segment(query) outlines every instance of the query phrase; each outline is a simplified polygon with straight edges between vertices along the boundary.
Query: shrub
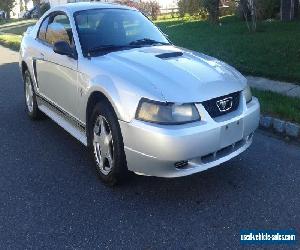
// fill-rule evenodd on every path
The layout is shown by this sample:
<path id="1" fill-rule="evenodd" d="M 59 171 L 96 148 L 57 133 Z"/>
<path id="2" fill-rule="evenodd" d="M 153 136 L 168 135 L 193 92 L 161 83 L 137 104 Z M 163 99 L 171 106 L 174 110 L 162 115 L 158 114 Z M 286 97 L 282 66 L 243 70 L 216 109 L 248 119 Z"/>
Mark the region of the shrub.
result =
<path id="1" fill-rule="evenodd" d="M 187 1 L 187 8 L 186 8 L 189 15 L 191 16 L 199 14 L 200 8 L 200 1 L 198 0 L 191 0 Z"/>
<path id="2" fill-rule="evenodd" d="M 204 8 L 203 3 L 204 0 L 179 0 L 178 3 L 178 9 L 179 15 L 182 19 L 184 17 L 187 12 L 190 16 L 195 16 L 195 15 L 199 16 L 203 19 L 207 17 L 207 10 Z"/>
<path id="3" fill-rule="evenodd" d="M 157 18 L 160 13 L 160 7 L 157 1 L 153 0 L 145 2 L 134 2 L 130 0 L 125 0 L 127 1 L 117 1 L 118 3 L 126 5 L 132 7 L 136 8 L 148 16 L 152 16 L 150 17 L 154 20 L 157 20 Z"/>
<path id="4" fill-rule="evenodd" d="M 272 18 L 275 18 L 278 13 L 280 12 L 280 8 L 281 2 L 280 0 L 257 0 L 256 4 L 257 12 L 257 18 L 261 20 Z"/>
<path id="5" fill-rule="evenodd" d="M 157 18 L 160 13 L 160 7 L 158 3 L 159 2 L 153 1 L 146 1 L 148 2 L 143 2 L 137 3 L 137 8 L 144 13 L 150 16 L 153 20 L 157 20 Z"/>
<path id="6" fill-rule="evenodd" d="M 256 0 L 255 3 L 257 19 L 262 20 L 273 18 L 275 18 L 280 11 L 280 5 L 281 0 Z M 243 3 L 247 1 L 243 0 L 240 0 L 237 9 L 237 16 L 238 16 L 243 19 L 245 18 L 243 10 Z M 250 13 L 250 11 L 244 4 L 244 10 L 248 17 L 249 17 Z"/>
<path id="7" fill-rule="evenodd" d="M 178 3 L 179 13 L 180 17 L 184 17 L 185 13 L 189 13 L 192 17 L 192 15 L 198 15 L 202 17 L 200 18 L 206 18 L 208 13 L 209 20 L 213 23 L 217 23 L 219 20 L 219 15 L 220 13 L 219 8 L 220 0 L 179 0 Z M 229 0 L 232 2 L 235 0 Z"/>
<path id="8" fill-rule="evenodd" d="M 220 16 L 234 15 L 236 13 L 237 5 L 235 0 L 230 0 L 226 2 L 225 3 L 226 7 L 224 8 L 220 8 Z"/>

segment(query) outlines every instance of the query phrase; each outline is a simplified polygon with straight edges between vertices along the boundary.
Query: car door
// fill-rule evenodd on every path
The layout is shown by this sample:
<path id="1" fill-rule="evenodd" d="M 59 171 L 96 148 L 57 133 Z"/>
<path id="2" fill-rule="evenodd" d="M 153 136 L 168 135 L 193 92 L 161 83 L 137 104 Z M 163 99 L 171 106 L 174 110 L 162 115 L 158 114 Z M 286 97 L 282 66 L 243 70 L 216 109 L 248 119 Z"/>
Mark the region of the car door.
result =
<path id="1" fill-rule="evenodd" d="M 77 93 L 77 60 L 67 56 L 58 54 L 53 51 L 53 46 L 56 41 L 65 41 L 76 50 L 74 43 L 72 30 L 68 16 L 64 13 L 60 12 L 51 15 L 45 19 L 41 26 L 38 34 L 38 38 L 41 42 L 40 53 L 36 61 L 36 74 L 39 94 L 47 101 L 72 118 L 77 117 L 77 104 L 78 98 Z"/>

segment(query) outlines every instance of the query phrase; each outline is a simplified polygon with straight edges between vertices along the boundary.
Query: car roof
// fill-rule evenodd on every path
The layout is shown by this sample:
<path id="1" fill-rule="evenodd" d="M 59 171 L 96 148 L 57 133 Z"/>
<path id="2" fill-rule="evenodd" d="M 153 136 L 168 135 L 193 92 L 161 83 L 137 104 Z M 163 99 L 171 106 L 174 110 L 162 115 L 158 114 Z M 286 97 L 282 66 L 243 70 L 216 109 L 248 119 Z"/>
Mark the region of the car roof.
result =
<path id="1" fill-rule="evenodd" d="M 75 3 L 70 3 L 56 6 L 52 8 L 51 8 L 50 12 L 55 11 L 65 11 L 70 13 L 74 13 L 74 12 L 92 9 L 122 9 L 135 10 L 137 9 L 127 6 L 118 4 L 110 3 L 100 3 L 82 2 L 79 2 Z"/>

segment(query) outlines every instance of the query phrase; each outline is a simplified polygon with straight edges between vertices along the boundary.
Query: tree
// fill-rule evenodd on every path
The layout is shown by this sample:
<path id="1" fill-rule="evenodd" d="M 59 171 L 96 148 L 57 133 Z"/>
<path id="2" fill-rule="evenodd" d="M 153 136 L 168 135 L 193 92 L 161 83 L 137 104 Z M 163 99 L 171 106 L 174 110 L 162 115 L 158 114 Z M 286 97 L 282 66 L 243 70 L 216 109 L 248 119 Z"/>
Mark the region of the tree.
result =
<path id="1" fill-rule="evenodd" d="M 209 20 L 210 22 L 215 24 L 219 23 L 219 18 L 220 14 L 219 10 L 220 0 L 202 0 L 202 4 L 203 6 L 207 11 L 209 15 Z"/>
<path id="2" fill-rule="evenodd" d="M 295 4 L 295 18 L 299 18 L 299 9 L 300 5 L 299 7 L 300 3 L 299 1 L 296 1 Z"/>
<path id="3" fill-rule="evenodd" d="M 33 5 L 37 7 L 38 18 L 39 17 L 41 16 L 41 10 L 40 12 L 41 4 L 40 0 L 33 0 Z"/>
<path id="4" fill-rule="evenodd" d="M 8 20 L 10 17 L 10 13 L 13 8 L 15 4 L 15 0 L 1 0 L 0 3 L 0 9 L 4 10 L 6 13 Z"/>
<path id="5" fill-rule="evenodd" d="M 27 7 L 29 0 L 24 0 L 24 10 L 27 11 L 29 9 Z"/>
<path id="6" fill-rule="evenodd" d="M 246 23 L 249 30 L 255 32 L 257 27 L 257 18 L 256 1 L 254 0 L 240 0 L 241 7 L 243 12 Z"/>
<path id="7" fill-rule="evenodd" d="M 20 6 L 19 4 L 20 8 L 19 11 L 22 12 L 24 11 L 23 1 L 21 0 L 20 1 Z"/>
<path id="8" fill-rule="evenodd" d="M 293 20 L 298 17 L 299 0 L 281 0 L 281 20 L 285 21 L 289 21 Z"/>
<path id="9" fill-rule="evenodd" d="M 186 0 L 179 0 L 178 3 L 178 9 L 179 15 L 182 19 L 184 17 L 187 11 L 186 4 Z"/>
<path id="10" fill-rule="evenodd" d="M 280 11 L 281 0 L 255 0 L 255 3 L 257 11 L 257 19 L 259 20 L 263 20 L 272 18 L 276 18 L 278 15 L 278 14 Z"/>

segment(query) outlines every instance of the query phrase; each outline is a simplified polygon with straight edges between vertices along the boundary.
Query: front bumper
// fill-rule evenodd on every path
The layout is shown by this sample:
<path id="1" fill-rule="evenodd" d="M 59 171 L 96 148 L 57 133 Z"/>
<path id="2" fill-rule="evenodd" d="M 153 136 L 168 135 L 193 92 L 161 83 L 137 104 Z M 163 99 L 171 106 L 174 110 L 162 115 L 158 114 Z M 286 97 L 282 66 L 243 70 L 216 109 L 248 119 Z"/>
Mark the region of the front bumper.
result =
<path id="1" fill-rule="evenodd" d="M 160 125 L 134 120 L 129 123 L 120 121 L 120 125 L 123 137 L 124 145 L 128 168 L 131 171 L 144 175 L 163 177 L 177 177 L 189 175 L 206 170 L 227 161 L 245 151 L 252 144 L 252 136 L 259 124 L 260 108 L 258 100 L 255 98 L 247 104 L 242 96 L 238 110 L 217 118 L 212 119 L 201 104 L 196 104 L 202 119 L 198 122 L 181 125 Z"/>

